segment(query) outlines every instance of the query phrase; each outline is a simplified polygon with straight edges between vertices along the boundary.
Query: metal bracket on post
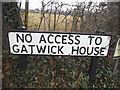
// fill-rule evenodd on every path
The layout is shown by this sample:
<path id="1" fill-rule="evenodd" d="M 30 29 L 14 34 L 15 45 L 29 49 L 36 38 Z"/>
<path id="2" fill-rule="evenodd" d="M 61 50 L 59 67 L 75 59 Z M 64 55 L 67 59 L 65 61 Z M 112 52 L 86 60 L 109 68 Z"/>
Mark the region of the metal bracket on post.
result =
<path id="1" fill-rule="evenodd" d="M 91 57 L 90 65 L 89 70 L 89 79 L 90 85 L 94 85 L 93 84 L 95 80 L 96 73 L 98 61 L 100 60 L 100 57 Z M 104 32 L 105 31 L 99 30 L 95 33 L 98 34 L 102 34 L 103 36 Z"/>
<path id="2" fill-rule="evenodd" d="M 18 60 L 19 64 L 18 62 L 18 68 L 21 70 L 26 70 L 27 69 L 28 61 L 27 60 L 28 56 L 26 55 L 18 55 Z M 22 31 L 26 30 L 26 27 L 22 26 L 17 27 L 17 30 L 24 30 Z"/>

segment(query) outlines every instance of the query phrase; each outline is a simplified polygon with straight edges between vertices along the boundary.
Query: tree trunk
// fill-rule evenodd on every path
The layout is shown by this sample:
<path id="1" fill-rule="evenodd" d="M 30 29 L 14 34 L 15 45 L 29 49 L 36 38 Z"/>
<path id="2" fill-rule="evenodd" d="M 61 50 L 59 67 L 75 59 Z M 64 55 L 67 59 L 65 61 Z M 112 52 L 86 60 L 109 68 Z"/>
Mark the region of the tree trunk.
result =
<path id="1" fill-rule="evenodd" d="M 8 39 L 6 38 L 7 36 L 8 31 L 17 29 L 17 27 L 22 25 L 22 21 L 20 16 L 20 12 L 18 11 L 20 11 L 18 5 L 17 7 L 17 2 L 2 2 L 2 14 L 3 22 L 2 20 L 3 25 L 2 32 L 3 30 L 2 34 L 3 32 L 2 36 L 3 34 L 2 38 L 3 38 L 2 42 L 3 40 L 2 44 L 3 42 L 3 48 L 4 50 L 8 50 Z"/>
<path id="2" fill-rule="evenodd" d="M 7 36 L 8 32 L 9 31 L 14 30 L 18 30 L 18 27 L 21 26 L 22 26 L 22 20 L 21 20 L 19 7 L 17 6 L 17 2 L 2 2 L 2 8 L 3 12 L 2 10 L 3 14 L 2 12 L 3 20 L 3 28 L 2 29 L 3 31 L 2 34 L 3 32 L 2 36 L 3 34 L 2 38 L 3 39 L 2 42 L 3 40 L 2 44 L 3 48 L 2 47 L 3 51 L 2 49 L 3 53 L 3 55 L 7 54 L 3 52 L 6 51 L 4 52 L 8 51 L 7 52 L 9 51 L 8 38 L 7 39 L 8 35 Z M 18 55 L 18 63 L 19 61 L 18 67 L 19 69 L 24 70 L 26 69 L 28 61 L 27 60 L 27 56 L 24 56 Z"/>
<path id="3" fill-rule="evenodd" d="M 28 29 L 28 15 L 29 11 L 28 13 L 29 9 L 29 0 L 26 0 L 25 7 L 25 19 L 24 23 L 26 28 Z"/>

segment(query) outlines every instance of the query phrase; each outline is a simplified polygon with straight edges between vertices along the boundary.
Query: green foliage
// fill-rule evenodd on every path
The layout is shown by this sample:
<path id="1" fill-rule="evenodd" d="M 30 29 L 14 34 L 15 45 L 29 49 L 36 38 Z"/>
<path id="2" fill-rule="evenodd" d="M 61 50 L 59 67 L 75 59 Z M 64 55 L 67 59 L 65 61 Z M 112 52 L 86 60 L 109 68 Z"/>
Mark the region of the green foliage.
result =
<path id="1" fill-rule="evenodd" d="M 113 71 L 113 67 L 114 69 L 113 64 L 115 61 L 111 60 L 107 59 L 109 58 L 103 59 L 102 57 L 99 63 L 99 66 L 97 72 L 95 84 L 95 88 L 96 87 L 102 88 L 100 87 L 105 88 L 120 88 L 120 71 L 114 72 Z M 120 70 L 119 68 L 118 66 L 118 70 Z"/>
<path id="2" fill-rule="evenodd" d="M 16 28 L 21 25 L 21 21 L 20 14 L 19 10 L 20 10 L 17 5 L 17 2 L 2 2 L 2 14 L 3 22 L 2 20 L 3 24 L 4 25 L 6 25 L 4 24 L 9 25 L 10 28 Z"/>
<path id="3" fill-rule="evenodd" d="M 3 81 L 3 87 L 14 88 L 22 87 L 27 88 L 119 88 L 120 84 L 120 74 L 118 73 L 113 73 L 112 69 L 113 61 L 109 61 L 108 58 L 101 58 L 101 60 L 99 62 L 97 72 L 96 79 L 93 85 L 94 86 L 90 86 L 89 81 L 88 72 L 90 61 L 90 57 L 72 57 L 50 56 L 29 56 L 28 59 L 29 63 L 27 69 L 23 71 L 20 71 L 17 67 L 18 63 L 17 59 L 18 57 L 14 55 L 10 55 L 4 54 L 3 59 L 3 72 L 4 76 Z M 8 67 L 9 65 L 9 69 Z"/>

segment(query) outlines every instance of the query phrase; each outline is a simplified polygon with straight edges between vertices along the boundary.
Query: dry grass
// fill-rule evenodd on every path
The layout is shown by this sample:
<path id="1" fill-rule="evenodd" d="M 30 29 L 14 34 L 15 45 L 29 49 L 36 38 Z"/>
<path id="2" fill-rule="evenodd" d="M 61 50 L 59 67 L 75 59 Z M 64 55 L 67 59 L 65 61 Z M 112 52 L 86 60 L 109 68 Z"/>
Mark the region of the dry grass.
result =
<path id="1" fill-rule="evenodd" d="M 63 31 L 70 32 L 71 31 L 72 23 L 73 18 L 71 16 L 67 16 L 66 20 L 65 18 L 64 20 L 65 16 L 63 15 L 56 15 L 56 27 L 55 31 Z M 39 23 L 40 23 L 41 14 L 39 13 L 29 13 L 29 15 L 28 22 L 29 20 L 28 25 L 28 29 L 31 30 L 38 30 Z M 48 24 L 49 18 L 49 14 L 45 14 L 45 18 L 43 18 L 41 26 L 39 30 L 52 31 L 53 31 L 54 25 L 54 16 L 52 13 L 50 16 L 51 20 L 50 21 L 50 30 L 48 30 Z M 23 18 L 23 22 L 24 20 L 24 14 L 22 16 Z M 63 19 L 63 23 L 62 21 Z M 66 27 L 66 31 L 65 29 Z"/>

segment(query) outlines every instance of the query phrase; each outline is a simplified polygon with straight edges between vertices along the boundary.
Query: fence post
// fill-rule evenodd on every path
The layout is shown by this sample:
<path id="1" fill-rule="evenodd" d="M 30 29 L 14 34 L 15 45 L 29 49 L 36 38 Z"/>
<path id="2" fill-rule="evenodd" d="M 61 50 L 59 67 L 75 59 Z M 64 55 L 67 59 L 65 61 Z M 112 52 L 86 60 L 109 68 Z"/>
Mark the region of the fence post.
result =
<path id="1" fill-rule="evenodd" d="M 98 62 L 100 59 L 101 58 L 97 56 L 95 57 L 91 57 L 90 65 L 89 70 L 89 80 L 91 86 L 94 82 L 95 80 L 96 73 Z M 102 34 L 103 36 L 104 32 L 105 31 L 99 30 L 95 33 L 98 34 Z"/>

